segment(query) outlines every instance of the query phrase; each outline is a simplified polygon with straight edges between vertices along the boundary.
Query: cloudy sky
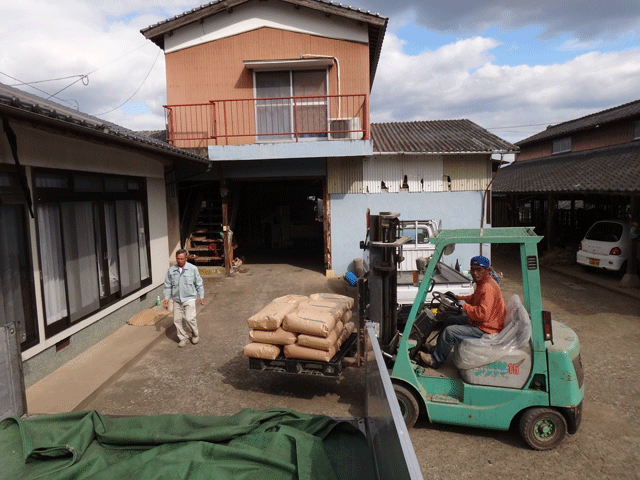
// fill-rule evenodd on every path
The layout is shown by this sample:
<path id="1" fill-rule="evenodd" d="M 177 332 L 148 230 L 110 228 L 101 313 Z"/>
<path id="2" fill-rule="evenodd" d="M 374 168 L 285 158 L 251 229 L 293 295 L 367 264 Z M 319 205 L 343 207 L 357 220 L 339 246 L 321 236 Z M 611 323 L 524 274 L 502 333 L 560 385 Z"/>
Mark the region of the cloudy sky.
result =
<path id="1" fill-rule="evenodd" d="M 547 126 L 632 101 L 640 98 L 640 2 L 632 0 L 540 0 L 527 2 L 463 0 L 354 0 L 342 3 L 381 14 L 390 18 L 371 98 L 372 122 L 468 118 L 513 143 L 542 130 Z M 0 81 L 46 98 L 52 95 L 57 101 L 132 129 L 163 129 L 163 105 L 166 99 L 163 53 L 139 33 L 144 28 L 205 3 L 168 0 L 55 0 L 0 0 Z"/>

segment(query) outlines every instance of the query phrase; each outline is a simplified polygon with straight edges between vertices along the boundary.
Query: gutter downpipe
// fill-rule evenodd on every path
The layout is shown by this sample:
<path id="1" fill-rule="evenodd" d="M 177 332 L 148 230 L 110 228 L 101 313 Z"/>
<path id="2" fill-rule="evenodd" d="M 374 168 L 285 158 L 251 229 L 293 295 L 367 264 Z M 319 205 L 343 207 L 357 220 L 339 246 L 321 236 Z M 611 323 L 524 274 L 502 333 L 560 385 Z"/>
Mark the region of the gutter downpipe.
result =
<path id="1" fill-rule="evenodd" d="M 338 105 L 338 117 L 342 116 L 341 115 L 341 83 L 339 62 L 337 57 L 328 55 L 305 54 L 301 54 L 299 58 L 328 58 L 333 60 L 336 66 L 337 78 L 337 83 Z"/>

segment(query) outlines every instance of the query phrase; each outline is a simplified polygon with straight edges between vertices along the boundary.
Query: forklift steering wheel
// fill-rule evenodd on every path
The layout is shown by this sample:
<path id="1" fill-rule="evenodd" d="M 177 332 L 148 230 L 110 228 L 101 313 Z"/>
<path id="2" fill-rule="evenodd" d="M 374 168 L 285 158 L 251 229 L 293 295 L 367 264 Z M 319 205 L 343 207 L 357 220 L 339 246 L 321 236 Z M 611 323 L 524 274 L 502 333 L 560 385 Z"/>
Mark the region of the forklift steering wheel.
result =
<path id="1" fill-rule="evenodd" d="M 440 292 L 433 292 L 432 295 L 433 301 L 440 303 L 444 308 L 445 310 L 455 314 L 462 313 L 462 306 L 456 298 L 455 294 L 451 292 L 442 293 Z"/>

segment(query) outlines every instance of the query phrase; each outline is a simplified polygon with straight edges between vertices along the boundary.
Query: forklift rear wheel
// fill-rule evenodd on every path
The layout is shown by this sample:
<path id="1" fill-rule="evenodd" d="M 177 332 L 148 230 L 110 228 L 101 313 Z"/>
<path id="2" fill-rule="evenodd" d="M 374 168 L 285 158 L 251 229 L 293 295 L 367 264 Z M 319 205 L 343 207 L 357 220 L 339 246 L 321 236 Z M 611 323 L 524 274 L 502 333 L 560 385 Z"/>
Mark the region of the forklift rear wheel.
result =
<path id="1" fill-rule="evenodd" d="M 418 402 L 412 392 L 406 388 L 400 385 L 394 384 L 394 389 L 403 418 L 407 427 L 410 428 L 415 424 L 419 416 L 419 407 Z"/>
<path id="2" fill-rule="evenodd" d="M 546 408 L 530 408 L 524 412 L 519 424 L 521 435 L 528 445 L 535 450 L 549 450 L 554 448 L 562 442 L 567 432 L 567 426 L 566 421 L 562 414 L 554 409 Z"/>

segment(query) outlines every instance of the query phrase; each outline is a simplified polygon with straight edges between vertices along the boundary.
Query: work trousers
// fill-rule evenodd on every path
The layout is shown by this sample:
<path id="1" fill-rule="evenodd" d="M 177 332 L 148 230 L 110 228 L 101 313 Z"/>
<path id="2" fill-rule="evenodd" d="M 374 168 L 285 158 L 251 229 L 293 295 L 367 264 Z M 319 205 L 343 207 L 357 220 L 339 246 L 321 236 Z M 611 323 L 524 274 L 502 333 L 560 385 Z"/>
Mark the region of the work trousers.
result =
<path id="1" fill-rule="evenodd" d="M 435 361 L 442 365 L 445 362 L 453 347 L 462 340 L 466 338 L 478 338 L 486 333 L 482 330 L 469 324 L 468 316 L 464 313 L 456 315 L 451 315 L 444 319 L 444 326 L 440 334 L 435 348 L 433 354 Z"/>
<path id="2" fill-rule="evenodd" d="M 184 302 L 173 302 L 174 323 L 176 327 L 179 341 L 185 340 L 191 337 L 198 337 L 199 335 L 196 319 L 196 300 L 194 299 Z"/>

